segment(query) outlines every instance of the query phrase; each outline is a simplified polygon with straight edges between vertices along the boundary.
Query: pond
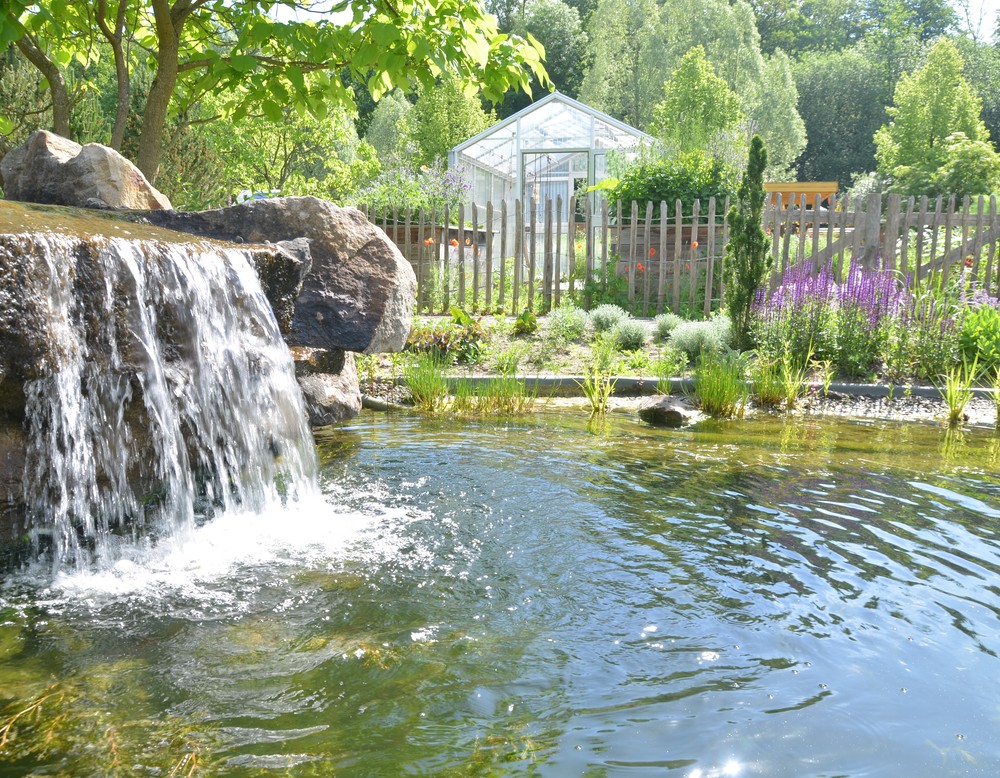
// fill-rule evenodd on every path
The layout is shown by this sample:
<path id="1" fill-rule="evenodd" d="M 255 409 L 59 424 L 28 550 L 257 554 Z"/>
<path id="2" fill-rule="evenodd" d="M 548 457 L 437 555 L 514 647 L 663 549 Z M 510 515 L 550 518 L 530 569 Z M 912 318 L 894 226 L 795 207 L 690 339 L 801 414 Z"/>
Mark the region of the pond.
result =
<path id="1" fill-rule="evenodd" d="M 189 540 L 104 572 L 59 574 L 34 570 L 8 576 L 0 591 L 0 699 L 7 728 L 0 730 L 0 775 L 400 776 L 932 776 L 1000 774 L 1000 658 L 1000 440 L 992 430 L 949 431 L 930 425 L 772 419 L 706 423 L 685 431 L 659 431 L 617 417 L 595 434 L 576 416 L 541 413 L 525 420 L 498 424 L 370 415 L 318 436 L 324 498 L 261 516 L 223 516 L 200 527 Z"/>

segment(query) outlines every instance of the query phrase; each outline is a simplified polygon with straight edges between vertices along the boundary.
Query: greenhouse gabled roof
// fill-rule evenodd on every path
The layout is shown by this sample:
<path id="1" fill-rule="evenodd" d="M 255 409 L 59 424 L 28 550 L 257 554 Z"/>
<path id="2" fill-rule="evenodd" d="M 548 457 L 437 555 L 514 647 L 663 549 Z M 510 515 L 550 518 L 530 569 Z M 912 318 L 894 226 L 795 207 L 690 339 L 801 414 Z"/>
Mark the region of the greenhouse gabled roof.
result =
<path id="1" fill-rule="evenodd" d="M 492 169 L 509 176 L 515 172 L 518 151 L 549 151 L 628 148 L 640 144 L 652 143 L 654 139 L 649 135 L 606 114 L 558 92 L 554 92 L 453 148 L 450 156 L 457 160 L 459 155 L 483 167 Z"/>

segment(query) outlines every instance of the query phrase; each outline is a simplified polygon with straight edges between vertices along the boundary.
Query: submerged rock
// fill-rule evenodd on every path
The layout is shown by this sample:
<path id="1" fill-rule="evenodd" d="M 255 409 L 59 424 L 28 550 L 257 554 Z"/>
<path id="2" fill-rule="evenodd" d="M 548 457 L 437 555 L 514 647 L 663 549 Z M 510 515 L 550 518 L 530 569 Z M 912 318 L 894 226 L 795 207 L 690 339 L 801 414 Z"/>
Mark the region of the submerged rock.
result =
<path id="1" fill-rule="evenodd" d="M 340 350 L 329 351 L 301 348 L 293 348 L 297 379 L 303 394 L 310 423 L 314 426 L 324 426 L 341 422 L 357 416 L 362 406 L 362 397 L 359 384 L 359 379 L 353 355 Z"/>
<path id="2" fill-rule="evenodd" d="M 251 201 L 230 207 L 193 213 L 156 211 L 145 215 L 151 223 L 184 232 L 237 242 L 274 242 L 307 238 L 313 264 L 296 302 L 291 332 L 287 339 L 291 345 L 328 350 L 340 349 L 364 353 L 402 351 L 411 326 L 417 282 L 412 268 L 389 238 L 354 208 L 343 208 L 313 197 L 290 197 Z"/>
<path id="3" fill-rule="evenodd" d="M 688 400 L 667 395 L 656 395 L 644 401 L 638 408 L 638 414 L 641 420 L 654 426 L 677 428 L 693 423 L 703 418 L 703 414 L 692 405 Z"/>
<path id="4" fill-rule="evenodd" d="M 7 199 L 47 204 L 147 210 L 172 208 L 169 199 L 153 187 L 137 167 L 115 150 L 99 144 L 82 145 L 42 129 L 31 135 L 23 144 L 6 154 L 0 162 L 0 170 Z"/>

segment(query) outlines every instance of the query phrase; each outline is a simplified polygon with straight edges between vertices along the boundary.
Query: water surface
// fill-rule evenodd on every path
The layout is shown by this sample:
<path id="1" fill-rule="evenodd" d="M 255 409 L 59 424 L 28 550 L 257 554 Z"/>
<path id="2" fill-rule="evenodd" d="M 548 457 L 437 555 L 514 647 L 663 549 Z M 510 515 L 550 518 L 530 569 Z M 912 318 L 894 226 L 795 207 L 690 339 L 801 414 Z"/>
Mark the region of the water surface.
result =
<path id="1" fill-rule="evenodd" d="M 318 437 L 324 499 L 257 516 L 228 514 L 203 525 L 192 536 L 105 571 L 60 575 L 37 571 L 8 576 L 0 592 L 0 703 L 11 728 L 0 735 L 0 775 L 202 774 L 226 775 L 849 776 L 1000 775 L 1000 659 L 1000 439 L 990 429 L 951 434 L 936 426 L 816 421 L 709 422 L 683 432 L 653 430 L 619 417 L 595 434 L 580 417 L 540 414 L 528 420 L 497 424 L 369 415 Z"/>

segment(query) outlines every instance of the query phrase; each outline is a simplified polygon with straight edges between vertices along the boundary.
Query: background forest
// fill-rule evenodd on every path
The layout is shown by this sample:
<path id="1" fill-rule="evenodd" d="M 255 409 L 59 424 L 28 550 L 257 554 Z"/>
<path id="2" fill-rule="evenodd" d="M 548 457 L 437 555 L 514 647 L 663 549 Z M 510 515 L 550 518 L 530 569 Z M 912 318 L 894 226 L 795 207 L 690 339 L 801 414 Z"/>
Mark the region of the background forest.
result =
<path id="1" fill-rule="evenodd" d="M 267 47 L 306 45 L 281 38 L 283 28 L 258 29 L 259 41 L 245 40 L 238 15 L 246 7 L 261 15 L 261 3 L 220 4 L 208 51 L 213 64 L 185 81 L 186 68 L 198 59 L 181 60 L 176 88 L 166 101 L 155 166 L 141 146 L 147 115 L 163 101 L 156 94 L 158 60 L 141 2 L 62 3 L 52 0 L 37 5 L 41 12 L 20 17 L 27 34 L 0 36 L 0 156 L 37 128 L 61 127 L 76 141 L 110 144 L 140 164 L 179 209 L 221 205 L 245 192 L 319 195 L 343 203 L 379 198 L 379 192 L 401 192 L 416 207 L 461 190 L 460 176 L 444 171 L 447 150 L 555 88 L 660 138 L 662 158 L 690 152 L 706 153 L 735 170 L 743 166 L 750 137 L 759 133 L 767 145 L 770 179 L 837 180 L 843 189 L 893 191 L 905 194 L 986 194 L 1000 189 L 1000 160 L 994 146 L 1000 130 L 1000 30 L 984 28 L 981 5 L 930 0 L 487 0 L 484 10 L 495 16 L 494 38 L 528 42 L 509 61 L 508 77 L 485 79 L 478 94 L 467 73 L 432 68 L 417 81 L 375 37 L 348 51 L 341 66 L 325 63 L 326 83 L 317 87 L 311 70 L 286 68 L 277 80 L 258 75 Z M 522 66 L 534 40 L 544 47 L 547 76 Z M 120 23 L 103 36 L 94 33 L 97 18 Z M 64 83 L 64 106 L 53 90 L 53 72 Z M 94 18 L 72 19 L 73 7 L 94 11 Z M 531 96 L 519 87 L 530 80 Z"/>

